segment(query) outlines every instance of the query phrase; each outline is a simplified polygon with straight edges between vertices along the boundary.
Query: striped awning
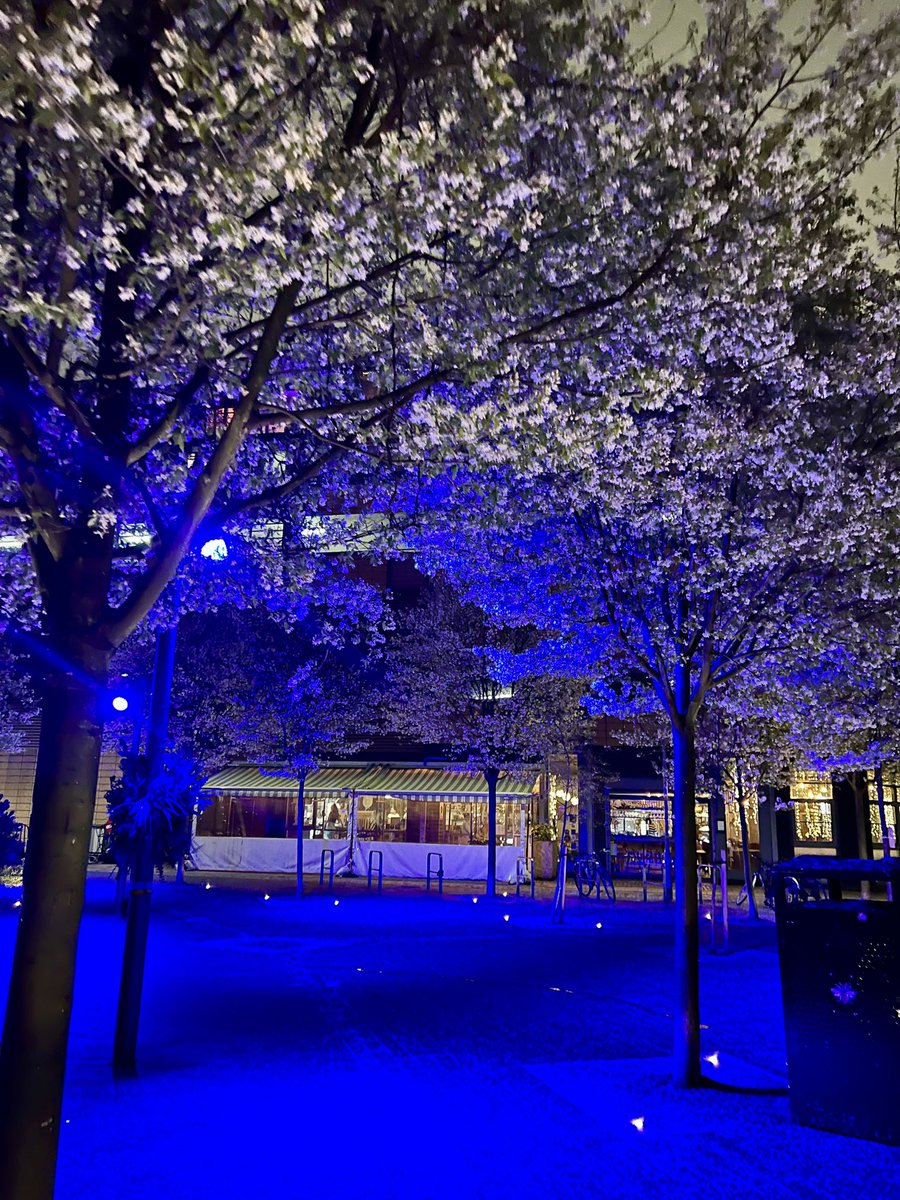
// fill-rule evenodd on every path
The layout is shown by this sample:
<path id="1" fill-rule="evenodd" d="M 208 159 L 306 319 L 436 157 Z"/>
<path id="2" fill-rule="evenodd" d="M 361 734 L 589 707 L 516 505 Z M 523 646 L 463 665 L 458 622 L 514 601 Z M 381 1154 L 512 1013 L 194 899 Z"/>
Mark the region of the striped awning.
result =
<path id="1" fill-rule="evenodd" d="M 459 769 L 360 765 L 356 766 L 323 767 L 310 772 L 305 781 L 306 795 L 345 793 L 454 800 L 487 800 L 487 784 L 482 774 Z M 297 776 L 280 772 L 277 766 L 234 765 L 223 769 L 210 778 L 203 786 L 204 791 L 217 794 L 267 795 L 295 795 L 299 784 Z M 497 788 L 497 798 L 506 801 L 524 801 L 532 796 L 538 775 L 524 778 L 500 777 Z"/>

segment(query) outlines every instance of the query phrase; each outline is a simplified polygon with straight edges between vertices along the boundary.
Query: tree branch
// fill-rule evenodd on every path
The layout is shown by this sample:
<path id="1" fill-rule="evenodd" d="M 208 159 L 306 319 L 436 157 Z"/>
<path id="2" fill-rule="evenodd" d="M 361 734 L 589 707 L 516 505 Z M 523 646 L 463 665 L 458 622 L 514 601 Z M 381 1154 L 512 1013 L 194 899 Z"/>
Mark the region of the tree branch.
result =
<path id="1" fill-rule="evenodd" d="M 204 363 L 197 367 L 189 379 L 176 393 L 170 405 L 157 422 L 130 444 L 125 455 L 125 466 L 132 466 L 168 437 L 183 414 L 200 389 L 204 386 L 209 377 L 209 366 Z"/>
<path id="2" fill-rule="evenodd" d="M 245 383 L 243 395 L 231 421 L 219 440 L 205 466 L 196 479 L 182 507 L 180 517 L 155 560 L 139 578 L 123 604 L 108 614 L 106 633 L 111 645 L 117 646 L 147 614 L 172 579 L 195 534 L 213 502 L 224 477 L 232 465 L 243 442 L 261 391 L 268 377 L 283 332 L 301 285 L 298 279 L 281 288 L 259 340 Z"/>
<path id="3" fill-rule="evenodd" d="M 305 467 L 301 472 L 279 485 L 275 485 L 251 496 L 234 500 L 224 505 L 209 516 L 209 525 L 217 529 L 224 523 L 252 509 L 274 503 L 287 498 L 319 474 L 331 463 L 338 460 L 347 452 L 345 448 L 333 447 Z"/>
<path id="4" fill-rule="evenodd" d="M 2 330 L 11 346 L 15 349 L 28 371 L 39 384 L 53 405 L 69 419 L 77 430 L 87 440 L 99 445 L 100 440 L 93 427 L 89 417 L 66 391 L 45 363 L 41 361 L 28 344 L 20 329 L 3 325 Z"/>
<path id="5" fill-rule="evenodd" d="M 437 383 L 459 382 L 459 376 L 445 369 L 431 372 L 389 392 L 379 393 L 361 400 L 296 410 L 276 410 L 274 416 L 271 409 L 254 416 L 253 423 L 266 423 L 273 419 L 306 422 L 312 419 L 348 415 L 364 415 L 385 408 L 384 416 L 394 411 L 405 401 Z"/>
<path id="6" fill-rule="evenodd" d="M 677 235 L 672 235 L 649 265 L 642 270 L 620 291 L 569 309 L 504 339 L 507 343 L 516 344 L 573 320 L 592 315 L 621 303 L 632 295 L 658 272 L 679 240 Z"/>

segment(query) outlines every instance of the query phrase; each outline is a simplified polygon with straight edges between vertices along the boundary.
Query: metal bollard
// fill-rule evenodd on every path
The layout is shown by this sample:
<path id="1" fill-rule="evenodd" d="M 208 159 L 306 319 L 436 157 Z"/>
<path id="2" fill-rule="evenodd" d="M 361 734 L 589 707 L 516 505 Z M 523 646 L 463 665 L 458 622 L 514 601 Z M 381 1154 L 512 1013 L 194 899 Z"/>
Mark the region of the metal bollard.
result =
<path id="1" fill-rule="evenodd" d="M 367 887 L 371 890 L 372 882 L 373 862 L 374 856 L 378 855 L 378 888 L 379 894 L 382 890 L 383 878 L 383 852 L 377 849 L 369 850 L 368 858 L 367 881 Z"/>
<path id="2" fill-rule="evenodd" d="M 647 868 L 646 864 L 642 864 L 641 870 L 642 878 L 642 897 L 644 902 L 646 902 L 648 898 L 647 885 Z M 598 889 L 598 896 L 599 894 L 599 887 Z"/>
<path id="3" fill-rule="evenodd" d="M 322 850 L 321 856 L 319 882 L 321 887 L 324 882 L 325 864 L 326 856 L 330 856 L 329 863 L 329 876 L 328 889 L 332 891 L 335 866 L 335 851 L 329 847 Z"/>
<path id="4" fill-rule="evenodd" d="M 438 861 L 438 868 L 435 873 L 438 883 L 438 894 L 442 897 L 444 873 L 442 852 L 430 851 L 426 857 L 426 890 L 430 891 L 431 887 L 432 869 L 431 860 L 435 857 Z"/>
<path id="5" fill-rule="evenodd" d="M 724 853 L 723 860 L 719 869 L 721 876 L 722 912 L 722 945 L 723 951 L 727 953 L 729 950 L 729 920 L 728 903 L 727 880 L 727 866 L 724 860 Z"/>
<path id="6" fill-rule="evenodd" d="M 717 871 L 714 864 L 710 864 L 710 909 L 709 913 L 710 925 L 710 949 L 712 953 L 717 953 L 717 917 L 718 913 L 717 894 Z"/>

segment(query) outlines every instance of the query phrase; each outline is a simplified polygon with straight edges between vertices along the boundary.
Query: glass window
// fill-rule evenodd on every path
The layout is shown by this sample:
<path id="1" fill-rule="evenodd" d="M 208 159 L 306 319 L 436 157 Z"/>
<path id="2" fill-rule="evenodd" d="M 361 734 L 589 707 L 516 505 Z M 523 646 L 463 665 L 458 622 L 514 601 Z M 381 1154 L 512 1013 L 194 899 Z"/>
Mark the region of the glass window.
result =
<path id="1" fill-rule="evenodd" d="M 896 848 L 897 840 L 897 803 L 891 797 L 896 795 L 896 789 L 885 785 L 885 815 L 887 827 L 889 845 L 892 850 Z M 880 813 L 876 799 L 870 798 L 869 810 L 870 827 L 875 857 L 881 856 L 883 844 Z M 874 785 L 870 783 L 870 797 L 874 789 Z"/>
<path id="2" fill-rule="evenodd" d="M 359 838 L 364 840 L 405 842 L 410 812 L 406 798 L 387 796 L 375 796 L 359 795 L 357 799 L 357 829 Z"/>
<path id="3" fill-rule="evenodd" d="M 817 844 L 833 842 L 832 800 L 832 785 L 829 776 L 815 772 L 802 772 L 793 778 L 790 787 L 790 801 L 794 816 L 795 840 L 801 844 Z"/>
<path id="4" fill-rule="evenodd" d="M 443 844 L 487 844 L 487 801 L 444 801 L 414 797 L 360 795 L 356 799 L 357 834 L 361 841 Z M 297 837 L 297 796 L 256 796 L 220 795 L 199 815 L 197 830 L 199 836 L 258 837 Z M 306 795 L 304 799 L 303 834 L 305 839 L 333 839 L 349 837 L 350 797 L 343 793 Z M 522 807 L 519 803 L 499 801 L 497 816 L 497 844 L 520 845 Z"/>
<path id="5" fill-rule="evenodd" d="M 625 797 L 611 797 L 611 832 L 620 836 L 655 838 L 663 839 L 664 835 L 664 807 L 663 796 L 648 795 Z M 702 813 L 698 806 L 698 819 Z"/>
<path id="6" fill-rule="evenodd" d="M 487 844 L 487 801 L 444 801 L 421 797 L 395 797 L 389 796 L 359 796 L 357 804 L 357 829 L 360 840 L 387 841 L 427 844 Z M 500 801 L 497 807 L 497 844 L 519 845 L 522 809 L 519 804 Z"/>
<path id="7" fill-rule="evenodd" d="M 827 800 L 816 801 L 812 800 L 793 800 L 793 809 L 796 841 L 800 843 L 830 843 L 833 839 L 831 802 Z"/>
<path id="8" fill-rule="evenodd" d="M 345 792 L 319 795 L 304 796 L 304 805 L 303 836 L 307 839 L 334 839 L 347 837 L 349 825 L 349 799 Z M 296 800 L 293 808 L 296 813 Z"/>
<path id="9" fill-rule="evenodd" d="M 256 837 L 287 837 L 288 819 L 291 802 L 288 796 L 256 795 L 247 796 L 233 795 L 220 795 L 215 797 L 214 802 L 199 815 L 197 831 L 200 836 Z"/>

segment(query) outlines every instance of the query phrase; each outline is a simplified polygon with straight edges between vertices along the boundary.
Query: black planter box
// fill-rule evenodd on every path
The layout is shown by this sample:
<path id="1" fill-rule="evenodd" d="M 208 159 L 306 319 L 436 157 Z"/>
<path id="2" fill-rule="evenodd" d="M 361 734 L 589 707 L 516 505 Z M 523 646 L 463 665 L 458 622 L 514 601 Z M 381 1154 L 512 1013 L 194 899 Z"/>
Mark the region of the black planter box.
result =
<path id="1" fill-rule="evenodd" d="M 900 1146 L 900 1105 L 897 1092 L 900 1079 L 900 860 L 849 860 L 804 856 L 778 865 L 775 899 L 792 1117 L 796 1122 L 824 1130 Z M 872 899 L 862 899 L 857 896 L 862 881 L 870 881 Z M 893 900 L 886 900 L 886 881 L 892 881 Z"/>

